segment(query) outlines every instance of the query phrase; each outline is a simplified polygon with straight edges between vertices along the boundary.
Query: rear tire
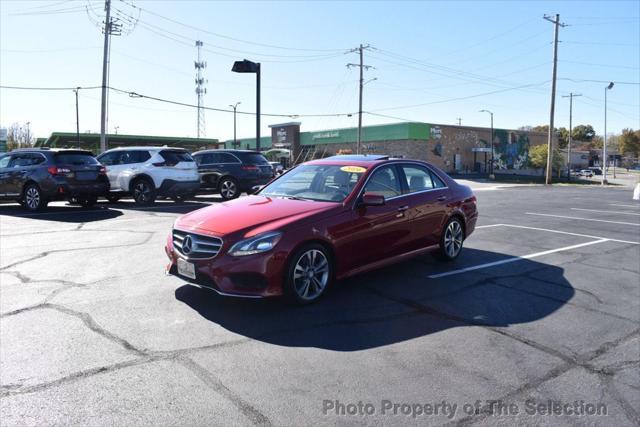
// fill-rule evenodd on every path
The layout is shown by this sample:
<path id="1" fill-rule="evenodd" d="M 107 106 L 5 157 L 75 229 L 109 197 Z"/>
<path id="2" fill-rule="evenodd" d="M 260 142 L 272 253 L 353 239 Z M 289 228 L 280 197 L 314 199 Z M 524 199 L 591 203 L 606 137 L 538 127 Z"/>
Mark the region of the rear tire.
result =
<path id="1" fill-rule="evenodd" d="M 30 184 L 25 187 L 23 194 L 24 206 L 27 210 L 32 211 L 38 211 L 43 210 L 47 205 L 49 201 L 45 200 L 40 189 L 38 185 L 34 184 Z"/>
<path id="2" fill-rule="evenodd" d="M 154 184 L 147 179 L 143 178 L 137 178 L 131 185 L 131 193 L 133 197 L 136 204 L 143 206 L 153 204 L 156 198 L 156 190 Z"/>
<path id="3" fill-rule="evenodd" d="M 87 196 L 89 197 L 82 197 L 78 199 L 79 204 L 83 207 L 85 208 L 89 208 L 94 206 L 97 202 L 97 197 L 91 196 Z"/>
<path id="4" fill-rule="evenodd" d="M 327 251 L 322 245 L 316 244 L 310 244 L 304 246 L 296 251 L 290 259 L 284 280 L 284 295 L 292 302 L 301 305 L 305 305 L 313 303 L 320 299 L 324 294 L 333 281 L 334 271 L 333 262 Z"/>
<path id="5" fill-rule="evenodd" d="M 238 186 L 235 180 L 231 178 L 227 177 L 222 179 L 219 183 L 219 190 L 221 197 L 225 200 L 229 200 L 239 197 L 240 193 Z"/>
<path id="6" fill-rule="evenodd" d="M 440 240 L 438 256 L 441 260 L 448 261 L 452 261 L 457 258 L 462 250 L 463 242 L 465 237 L 464 234 L 464 227 L 460 219 L 455 216 L 448 221 L 443 230 Z"/>

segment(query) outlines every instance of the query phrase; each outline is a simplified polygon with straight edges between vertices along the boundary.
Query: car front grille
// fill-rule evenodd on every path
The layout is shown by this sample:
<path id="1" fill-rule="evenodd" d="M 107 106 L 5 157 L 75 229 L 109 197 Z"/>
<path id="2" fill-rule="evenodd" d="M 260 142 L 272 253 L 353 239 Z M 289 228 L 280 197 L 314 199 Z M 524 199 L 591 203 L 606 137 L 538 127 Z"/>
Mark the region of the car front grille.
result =
<path id="1" fill-rule="evenodd" d="M 188 259 L 209 259 L 215 257 L 219 252 L 223 243 L 222 239 L 215 237 L 185 232 L 181 230 L 174 229 L 172 233 L 173 239 L 173 245 L 176 251 Z"/>

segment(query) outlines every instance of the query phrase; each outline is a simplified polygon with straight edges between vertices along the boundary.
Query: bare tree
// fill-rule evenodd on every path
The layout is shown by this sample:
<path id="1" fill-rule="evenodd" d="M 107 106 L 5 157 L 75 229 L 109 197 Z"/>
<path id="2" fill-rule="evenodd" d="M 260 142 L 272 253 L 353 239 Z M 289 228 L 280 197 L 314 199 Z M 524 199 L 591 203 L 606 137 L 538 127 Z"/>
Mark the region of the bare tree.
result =
<path id="1" fill-rule="evenodd" d="M 19 148 L 24 148 L 33 146 L 34 140 L 30 130 L 29 122 L 22 124 L 15 122 L 8 128 L 7 137 L 7 150 L 10 151 Z"/>

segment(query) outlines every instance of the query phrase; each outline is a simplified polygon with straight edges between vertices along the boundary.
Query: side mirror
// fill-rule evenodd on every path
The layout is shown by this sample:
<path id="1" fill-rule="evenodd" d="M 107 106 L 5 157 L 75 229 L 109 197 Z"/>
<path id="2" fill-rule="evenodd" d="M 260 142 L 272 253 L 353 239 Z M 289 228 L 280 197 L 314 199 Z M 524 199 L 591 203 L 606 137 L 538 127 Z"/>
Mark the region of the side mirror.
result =
<path id="1" fill-rule="evenodd" d="M 362 205 L 365 206 L 381 206 L 385 205 L 385 199 L 383 195 L 367 192 L 362 196 Z"/>

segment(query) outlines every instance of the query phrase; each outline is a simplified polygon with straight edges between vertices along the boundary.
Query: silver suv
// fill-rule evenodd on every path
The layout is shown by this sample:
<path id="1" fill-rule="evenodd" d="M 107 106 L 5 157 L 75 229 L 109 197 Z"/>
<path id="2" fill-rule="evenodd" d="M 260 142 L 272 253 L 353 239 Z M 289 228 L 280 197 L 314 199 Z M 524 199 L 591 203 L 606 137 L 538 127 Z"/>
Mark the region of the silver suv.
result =
<path id="1" fill-rule="evenodd" d="M 120 198 L 126 195 L 131 195 L 137 204 L 144 205 L 153 203 L 158 196 L 170 197 L 175 201 L 181 201 L 194 196 L 198 191 L 200 184 L 197 166 L 190 154 L 185 149 L 166 147 L 123 147 L 109 150 L 98 156 L 98 160 L 106 167 L 106 172 L 112 189 L 107 199 L 111 202 L 115 202 Z"/>

